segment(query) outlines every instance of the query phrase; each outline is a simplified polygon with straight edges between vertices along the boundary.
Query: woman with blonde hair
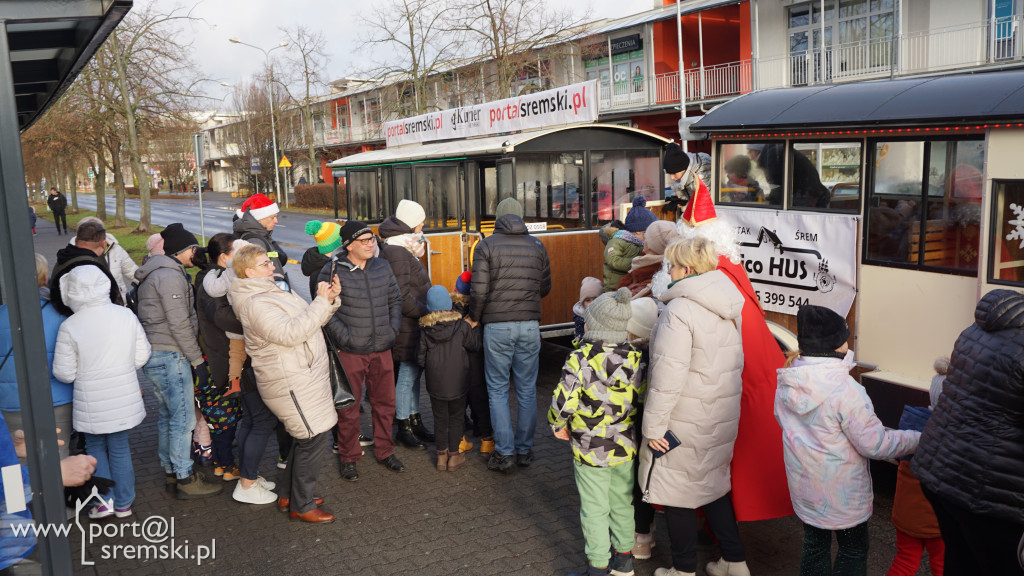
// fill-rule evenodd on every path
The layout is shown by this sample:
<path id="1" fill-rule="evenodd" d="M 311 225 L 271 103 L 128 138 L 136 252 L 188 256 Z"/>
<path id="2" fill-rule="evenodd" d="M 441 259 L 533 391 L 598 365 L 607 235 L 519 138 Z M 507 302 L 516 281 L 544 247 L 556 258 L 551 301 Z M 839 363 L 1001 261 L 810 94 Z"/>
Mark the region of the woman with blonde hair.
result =
<path id="1" fill-rule="evenodd" d="M 653 330 L 650 345 L 651 366 L 642 429 L 649 449 L 641 450 L 640 483 L 648 503 L 664 505 L 671 545 L 673 567 L 657 569 L 655 576 L 693 575 L 696 571 L 697 508 L 702 508 L 722 546 L 722 559 L 709 563 L 705 571 L 712 576 L 749 576 L 730 497 L 731 487 L 730 464 L 739 422 L 743 360 L 740 331 L 743 297 L 723 272 L 716 270 L 719 258 L 711 242 L 699 236 L 676 241 L 665 250 L 672 282 L 660 298 L 666 305 Z"/>

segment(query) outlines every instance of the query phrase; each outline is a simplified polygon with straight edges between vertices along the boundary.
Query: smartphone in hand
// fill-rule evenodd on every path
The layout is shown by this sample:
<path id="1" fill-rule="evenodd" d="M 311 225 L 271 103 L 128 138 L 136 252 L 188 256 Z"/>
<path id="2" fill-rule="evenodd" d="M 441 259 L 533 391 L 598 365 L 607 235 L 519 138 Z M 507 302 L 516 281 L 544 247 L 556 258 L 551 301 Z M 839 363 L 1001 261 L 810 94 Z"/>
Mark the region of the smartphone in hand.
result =
<path id="1" fill-rule="evenodd" d="M 656 450 L 651 450 L 654 458 L 656 459 L 666 454 L 680 444 L 679 440 L 674 433 L 670 430 L 668 430 L 663 438 L 668 441 L 669 445 L 667 450 L 663 452 Z"/>

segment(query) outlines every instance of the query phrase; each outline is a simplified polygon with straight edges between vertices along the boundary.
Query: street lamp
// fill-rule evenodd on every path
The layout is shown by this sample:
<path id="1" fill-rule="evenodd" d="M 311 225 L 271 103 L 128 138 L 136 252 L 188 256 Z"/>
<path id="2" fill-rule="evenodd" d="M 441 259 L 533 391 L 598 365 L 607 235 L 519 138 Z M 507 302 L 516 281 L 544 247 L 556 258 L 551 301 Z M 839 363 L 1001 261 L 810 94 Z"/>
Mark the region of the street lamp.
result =
<path id="1" fill-rule="evenodd" d="M 273 67 L 272 62 L 269 57 L 270 52 L 287 46 L 288 42 L 284 41 L 269 50 L 244 42 L 236 38 L 228 38 L 231 43 L 239 44 L 259 50 L 265 55 L 265 61 L 270 71 L 270 97 L 272 128 L 272 135 L 274 159 L 275 171 L 275 187 L 276 199 L 280 204 L 281 196 L 279 185 L 280 180 L 276 133 L 276 128 L 274 106 L 274 87 Z M 287 192 L 285 198 L 285 207 L 288 207 Z"/>

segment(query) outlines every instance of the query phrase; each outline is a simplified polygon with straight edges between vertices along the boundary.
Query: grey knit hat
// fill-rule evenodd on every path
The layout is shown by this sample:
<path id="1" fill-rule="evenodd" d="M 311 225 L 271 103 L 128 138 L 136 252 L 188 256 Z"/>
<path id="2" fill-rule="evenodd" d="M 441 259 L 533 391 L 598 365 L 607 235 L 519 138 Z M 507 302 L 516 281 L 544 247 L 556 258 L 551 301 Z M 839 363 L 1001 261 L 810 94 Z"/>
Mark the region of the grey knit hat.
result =
<path id="1" fill-rule="evenodd" d="M 495 219 L 499 218 L 507 214 L 513 214 L 521 218 L 524 216 L 524 209 L 521 203 L 516 199 L 512 197 L 508 197 L 503 200 L 497 205 Z"/>
<path id="2" fill-rule="evenodd" d="M 615 292 L 606 292 L 593 301 L 587 308 L 584 316 L 586 331 L 583 339 L 590 341 L 599 341 L 610 344 L 618 344 L 627 341 L 627 326 L 632 314 L 632 309 L 630 303 L 632 295 L 628 288 L 621 288 Z"/>

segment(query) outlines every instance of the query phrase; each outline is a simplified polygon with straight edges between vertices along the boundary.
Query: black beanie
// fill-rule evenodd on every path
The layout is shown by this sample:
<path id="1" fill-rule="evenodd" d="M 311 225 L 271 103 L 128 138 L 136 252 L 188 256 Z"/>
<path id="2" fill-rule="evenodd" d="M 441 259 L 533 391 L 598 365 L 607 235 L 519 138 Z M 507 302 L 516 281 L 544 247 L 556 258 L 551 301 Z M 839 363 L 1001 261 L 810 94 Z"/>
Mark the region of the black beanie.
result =
<path id="1" fill-rule="evenodd" d="M 832 310 L 825 307 L 813 305 L 804 305 L 799 308 L 797 316 L 798 342 L 801 354 L 805 356 L 833 356 L 836 350 L 842 346 L 849 339 L 850 333 L 849 328 L 844 318 Z"/>
<path id="2" fill-rule="evenodd" d="M 184 228 L 182 223 L 172 223 L 159 233 L 164 241 L 164 253 L 169 256 L 174 256 L 193 246 L 198 246 L 199 242 L 195 236 Z"/>
<path id="3" fill-rule="evenodd" d="M 663 161 L 664 169 L 667 174 L 673 174 L 685 171 L 688 167 L 690 162 L 689 158 L 676 143 L 670 143 L 665 148 Z"/>
<path id="4" fill-rule="evenodd" d="M 342 247 L 346 247 L 352 243 L 357 238 L 367 233 L 372 233 L 372 229 L 365 223 L 357 220 L 349 220 L 342 226 L 339 234 L 340 236 Z"/>

